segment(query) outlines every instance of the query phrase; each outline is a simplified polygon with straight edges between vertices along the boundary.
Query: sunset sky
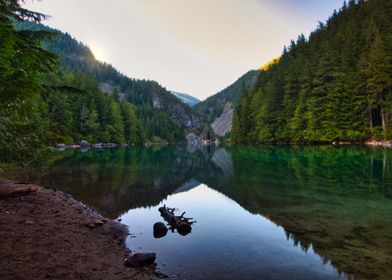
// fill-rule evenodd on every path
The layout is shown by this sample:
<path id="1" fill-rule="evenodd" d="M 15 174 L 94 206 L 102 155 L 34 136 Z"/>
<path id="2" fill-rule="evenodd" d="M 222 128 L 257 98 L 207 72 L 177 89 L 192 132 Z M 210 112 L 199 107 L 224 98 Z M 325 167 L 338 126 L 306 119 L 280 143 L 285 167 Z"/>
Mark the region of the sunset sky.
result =
<path id="1" fill-rule="evenodd" d="M 26 1 L 27 8 L 50 15 L 50 19 L 43 23 L 70 34 L 90 47 L 97 58 L 110 64 L 128 76 L 134 78 L 155 80 L 168 89 L 190 94 L 203 99 L 225 88 L 250 69 L 255 69 L 272 59 L 280 55 L 284 45 L 302 33 L 307 36 L 317 25 L 318 20 L 325 21 L 334 10 L 342 6 L 344 0 L 192 0 L 44 0 L 37 2 Z"/>

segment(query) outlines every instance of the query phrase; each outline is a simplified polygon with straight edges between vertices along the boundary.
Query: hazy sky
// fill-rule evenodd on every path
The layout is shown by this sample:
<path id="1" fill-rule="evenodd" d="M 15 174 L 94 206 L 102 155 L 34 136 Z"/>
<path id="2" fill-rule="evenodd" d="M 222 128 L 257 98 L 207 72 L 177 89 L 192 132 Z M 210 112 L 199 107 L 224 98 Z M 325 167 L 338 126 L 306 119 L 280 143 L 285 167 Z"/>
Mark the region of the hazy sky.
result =
<path id="1" fill-rule="evenodd" d="M 26 7 L 52 16 L 45 24 L 67 32 L 90 47 L 97 58 L 110 64 L 128 76 L 134 78 L 155 80 L 168 89 L 190 94 L 203 99 L 225 88 L 250 69 L 256 69 L 272 59 L 279 56 L 284 46 L 301 33 L 308 35 L 317 25 L 317 20 L 324 21 L 335 10 L 342 6 L 343 0 L 45 0 L 37 2 L 26 1 Z"/>

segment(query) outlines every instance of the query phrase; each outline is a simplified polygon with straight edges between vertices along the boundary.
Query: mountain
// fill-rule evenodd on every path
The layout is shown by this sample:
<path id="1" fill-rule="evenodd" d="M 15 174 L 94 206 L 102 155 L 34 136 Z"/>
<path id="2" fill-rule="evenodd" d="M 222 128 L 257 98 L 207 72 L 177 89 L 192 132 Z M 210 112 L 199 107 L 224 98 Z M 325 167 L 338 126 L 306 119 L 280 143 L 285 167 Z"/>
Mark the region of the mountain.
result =
<path id="1" fill-rule="evenodd" d="M 176 91 L 171 91 L 172 94 L 176 96 L 179 100 L 188 105 L 191 107 L 192 107 L 201 102 L 200 100 L 190 95 L 184 93 L 174 92 Z"/>
<path id="2" fill-rule="evenodd" d="M 237 143 L 284 142 L 299 142 L 304 143 L 346 141 L 363 141 L 368 139 L 383 140 L 392 139 L 392 70 L 392 1 L 388 0 L 346 1 L 339 11 L 335 11 L 325 23 L 320 22 L 318 28 L 307 38 L 302 34 L 286 48 L 279 60 L 266 69 L 260 72 L 255 87 L 243 94 L 234 114 L 232 135 L 232 140 Z"/>
<path id="3" fill-rule="evenodd" d="M 96 60 L 91 50 L 87 46 L 73 38 L 70 34 L 59 31 L 40 24 L 28 22 L 15 22 L 15 25 L 18 30 L 26 29 L 35 31 L 40 30 L 49 31 L 55 34 L 52 39 L 44 41 L 44 47 L 59 56 L 59 67 L 62 72 L 82 73 L 82 75 L 91 76 L 98 81 L 100 90 L 107 93 L 116 95 L 118 99 L 128 102 L 136 106 L 137 113 L 142 122 L 142 125 L 146 127 L 146 132 L 149 139 L 156 136 L 167 140 L 166 131 L 162 131 L 161 120 L 167 122 L 169 126 L 176 130 L 181 130 L 182 132 L 177 133 L 176 140 L 184 140 L 188 130 L 193 130 L 204 126 L 202 118 L 189 107 L 179 100 L 163 87 L 155 81 L 133 79 L 126 76 L 110 65 Z"/>
<path id="4" fill-rule="evenodd" d="M 194 109 L 199 113 L 210 123 L 213 130 L 215 134 L 219 136 L 223 136 L 230 132 L 232 123 L 233 111 L 236 106 L 241 95 L 244 89 L 251 87 L 255 84 L 257 76 L 259 71 L 255 70 L 251 70 L 238 79 L 237 81 L 223 90 L 194 106 Z"/>

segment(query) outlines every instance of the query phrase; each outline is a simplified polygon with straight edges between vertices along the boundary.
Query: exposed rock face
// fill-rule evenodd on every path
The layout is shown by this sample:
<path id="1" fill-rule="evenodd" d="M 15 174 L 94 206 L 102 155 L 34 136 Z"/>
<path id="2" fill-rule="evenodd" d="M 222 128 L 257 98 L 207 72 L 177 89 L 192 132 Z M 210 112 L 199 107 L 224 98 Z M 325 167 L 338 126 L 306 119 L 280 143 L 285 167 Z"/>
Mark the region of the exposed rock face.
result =
<path id="1" fill-rule="evenodd" d="M 116 93 L 120 101 L 124 101 L 125 99 L 125 93 L 123 92 L 121 92 L 121 88 L 110 83 L 106 82 L 102 82 L 101 84 L 100 82 L 99 89 L 103 92 L 109 94 L 111 94 Z"/>
<path id="2" fill-rule="evenodd" d="M 159 97 L 155 96 L 154 96 L 152 100 L 153 104 L 153 108 L 158 109 L 162 108 L 161 107 L 161 102 Z"/>
<path id="3" fill-rule="evenodd" d="M 239 100 L 241 95 L 244 91 L 244 89 L 251 88 L 256 82 L 259 71 L 253 69 L 241 77 L 235 82 L 220 92 L 195 105 L 194 109 L 198 112 L 206 119 L 210 122 L 212 122 L 222 114 L 227 103 L 227 102 L 231 102 L 234 108 Z"/>
<path id="4" fill-rule="evenodd" d="M 230 132 L 231 130 L 233 115 L 234 111 L 231 102 L 227 102 L 224 108 L 224 110 L 222 114 L 211 124 L 211 126 L 215 134 L 219 136 L 223 136 Z"/>
<path id="5" fill-rule="evenodd" d="M 184 107 L 179 104 L 171 104 L 169 105 L 169 109 L 171 116 L 171 118 L 177 123 L 186 128 L 194 128 L 199 127 L 202 123 L 202 122 L 201 118 L 190 112 L 187 112 Z"/>
<path id="6" fill-rule="evenodd" d="M 199 135 L 198 137 L 196 134 L 192 133 L 188 133 L 186 136 L 186 138 L 188 145 L 192 145 L 196 146 L 202 143 L 204 139 L 203 136 Z"/>

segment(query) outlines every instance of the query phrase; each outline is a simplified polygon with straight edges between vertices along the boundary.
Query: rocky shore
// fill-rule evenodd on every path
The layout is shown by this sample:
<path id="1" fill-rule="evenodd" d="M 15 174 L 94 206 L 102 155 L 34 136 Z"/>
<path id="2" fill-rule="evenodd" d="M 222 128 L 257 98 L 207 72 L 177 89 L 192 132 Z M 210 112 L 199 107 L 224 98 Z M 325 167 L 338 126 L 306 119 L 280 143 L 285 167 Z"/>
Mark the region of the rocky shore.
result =
<path id="1" fill-rule="evenodd" d="M 64 193 L 24 183 L 17 183 L 6 180 L 0 178 L 0 279 L 156 279 L 158 275 L 152 266 L 139 269 L 129 268 L 124 265 L 124 260 L 129 253 L 124 245 L 124 241 L 128 233 L 127 227 L 113 220 L 106 219 L 93 210 L 72 198 Z"/>
<path id="2" fill-rule="evenodd" d="M 392 148 L 392 141 L 390 140 L 388 141 L 368 141 L 367 140 L 366 145 L 371 146 L 376 146 L 383 147 Z"/>

